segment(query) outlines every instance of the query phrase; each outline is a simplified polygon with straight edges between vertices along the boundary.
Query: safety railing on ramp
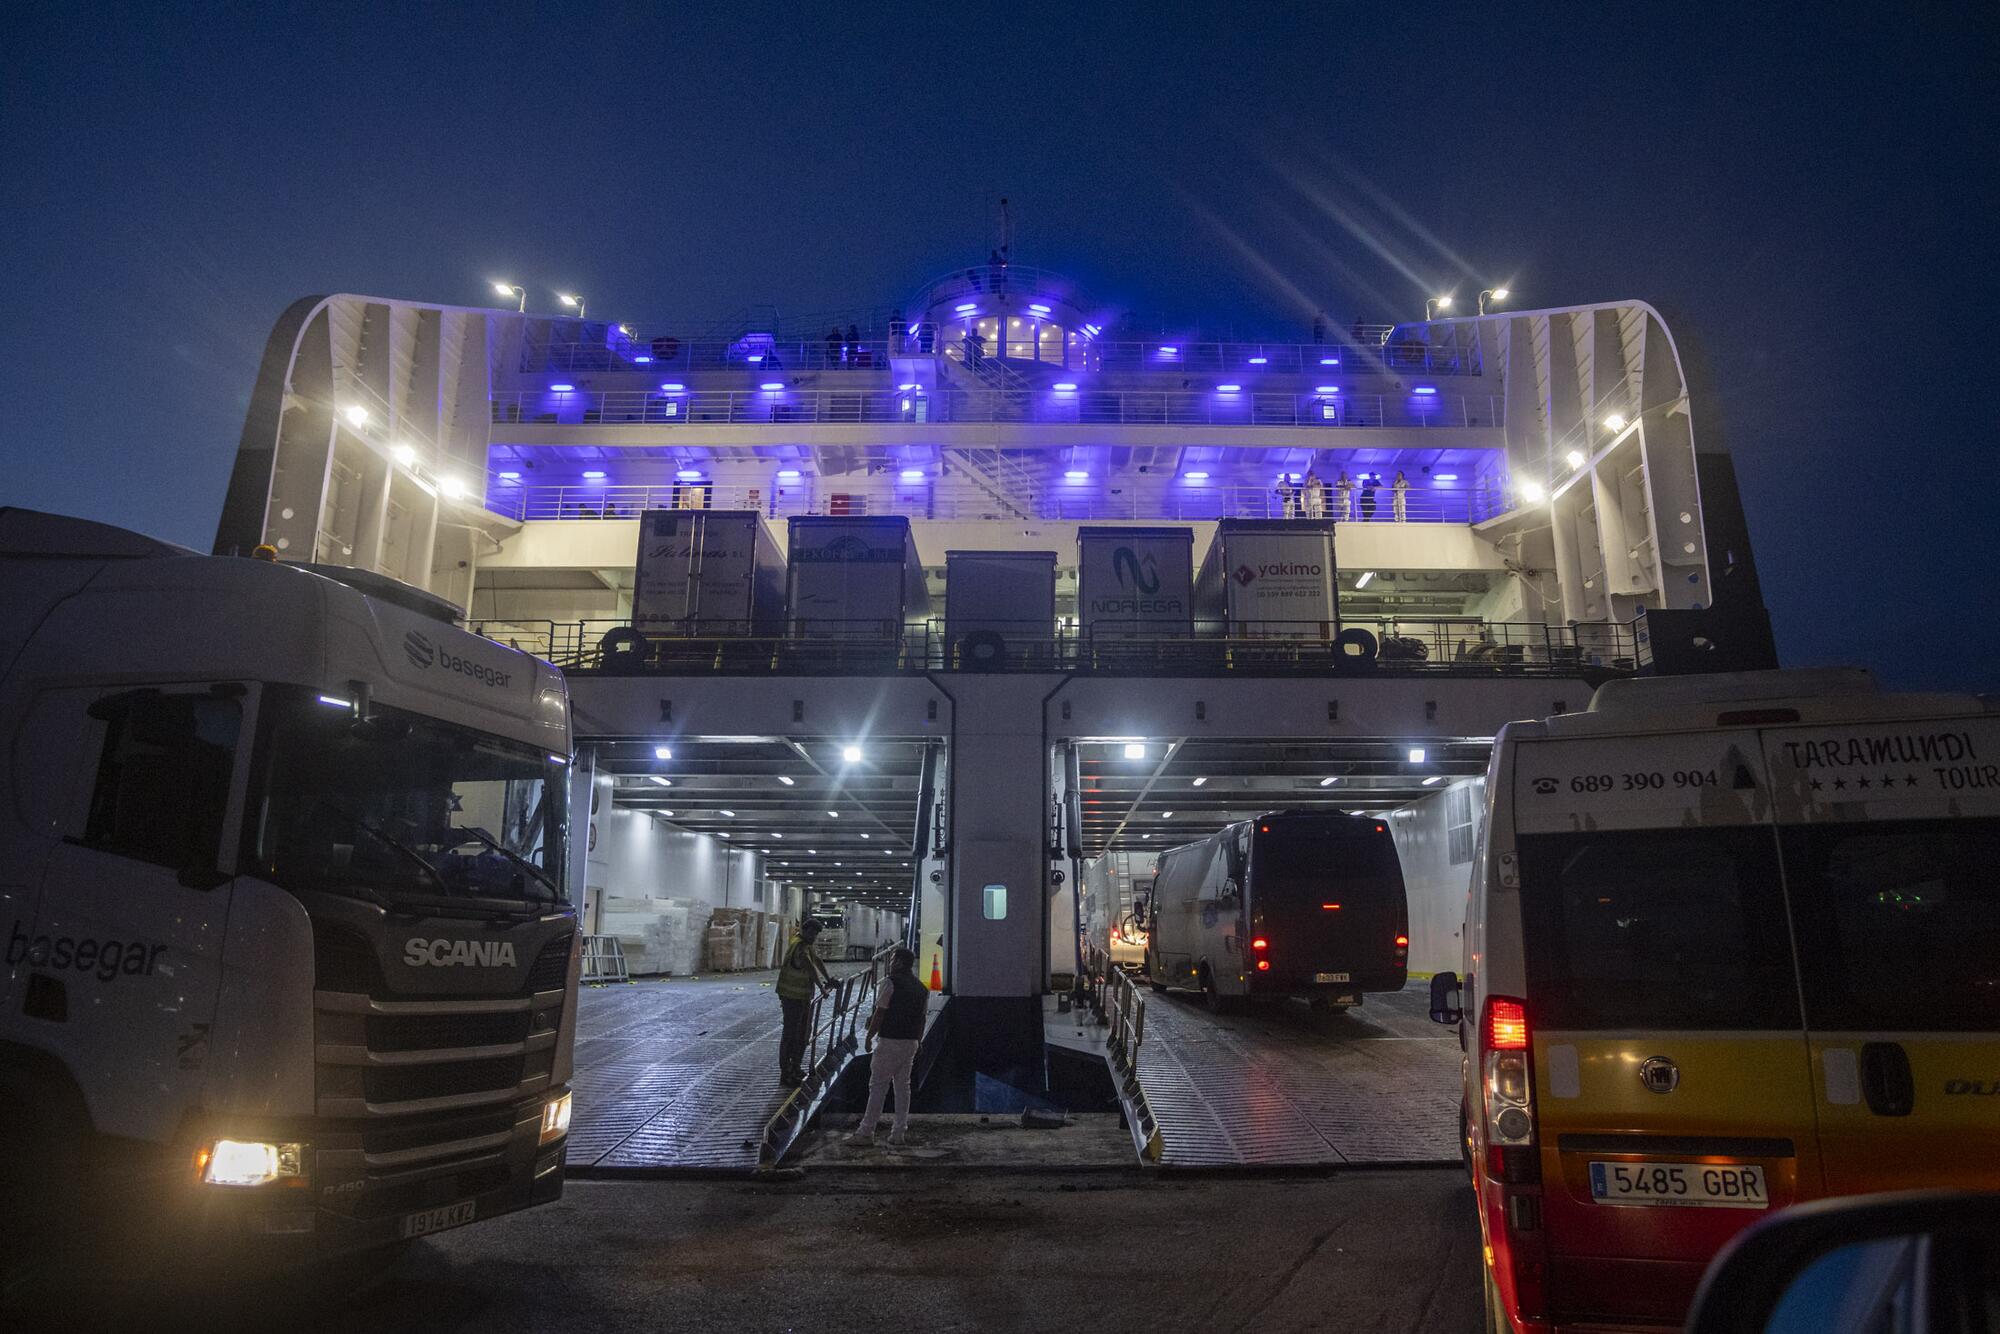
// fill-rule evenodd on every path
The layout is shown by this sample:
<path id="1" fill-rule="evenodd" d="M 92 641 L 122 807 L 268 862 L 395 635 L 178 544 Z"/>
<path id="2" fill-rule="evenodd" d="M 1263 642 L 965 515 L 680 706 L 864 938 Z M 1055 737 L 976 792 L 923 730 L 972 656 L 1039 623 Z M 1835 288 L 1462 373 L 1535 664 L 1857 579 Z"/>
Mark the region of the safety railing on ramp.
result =
<path id="1" fill-rule="evenodd" d="M 844 976 L 815 994 L 809 1013 L 805 1075 L 765 1125 L 759 1157 L 759 1170 L 777 1167 L 798 1142 L 826 1096 L 858 1051 L 857 1030 L 865 1026 L 865 1016 L 874 1002 L 876 989 L 887 975 L 889 958 L 895 947 L 892 943 L 876 953 L 865 970 Z"/>
<path id="2" fill-rule="evenodd" d="M 1159 1163 L 1166 1149 L 1163 1136 L 1138 1078 L 1139 1054 L 1145 1031 L 1145 1001 L 1126 972 L 1112 964 L 1109 953 L 1092 945 L 1085 946 L 1084 967 L 1077 984 L 1079 1001 L 1089 1006 L 1100 1025 L 1107 1027 L 1106 1053 L 1137 1152 L 1146 1162 Z"/>
<path id="3" fill-rule="evenodd" d="M 602 984 L 630 981 L 628 963 L 620 942 L 616 936 L 585 935 L 582 946 L 580 980 L 583 984 Z"/>

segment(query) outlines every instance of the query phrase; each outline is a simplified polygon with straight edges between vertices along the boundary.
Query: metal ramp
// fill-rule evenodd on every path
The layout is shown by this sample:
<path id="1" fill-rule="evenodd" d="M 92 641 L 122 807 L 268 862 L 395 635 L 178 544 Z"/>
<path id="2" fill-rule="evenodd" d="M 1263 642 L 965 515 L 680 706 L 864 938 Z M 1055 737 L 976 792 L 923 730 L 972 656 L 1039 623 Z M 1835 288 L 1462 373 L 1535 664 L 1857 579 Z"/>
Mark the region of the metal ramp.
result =
<path id="1" fill-rule="evenodd" d="M 1460 1052 L 1452 1031 L 1429 1023 L 1427 987 L 1413 986 L 1399 994 L 1371 995 L 1360 1010 L 1318 1015 L 1295 1003 L 1237 1016 L 1212 1016 L 1193 995 L 1152 994 L 1146 1007 L 1143 1055 L 1135 1078 L 1159 1127 L 1164 1167 L 1246 1167 L 1457 1162 Z"/>

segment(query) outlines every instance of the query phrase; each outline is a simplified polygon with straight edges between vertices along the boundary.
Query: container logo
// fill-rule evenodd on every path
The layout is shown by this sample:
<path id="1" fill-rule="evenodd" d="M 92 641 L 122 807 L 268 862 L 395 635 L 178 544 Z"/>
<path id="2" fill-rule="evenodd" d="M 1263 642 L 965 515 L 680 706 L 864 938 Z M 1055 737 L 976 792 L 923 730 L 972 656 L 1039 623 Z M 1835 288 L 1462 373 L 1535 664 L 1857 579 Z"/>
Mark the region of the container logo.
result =
<path id="1" fill-rule="evenodd" d="M 435 648 L 426 637 L 413 630 L 405 634 L 404 647 L 407 655 L 413 666 L 421 670 L 431 667 L 435 658 Z"/>
<path id="2" fill-rule="evenodd" d="M 512 678 L 510 673 L 439 648 L 419 632 L 413 630 L 406 633 L 403 643 L 407 658 L 420 671 L 435 668 L 468 676 L 490 688 L 506 686 Z"/>
<path id="3" fill-rule="evenodd" d="M 1154 558 L 1149 554 L 1142 559 L 1129 547 L 1120 547 L 1115 549 L 1113 556 L 1113 570 L 1121 586 L 1131 588 L 1141 595 L 1151 596 L 1159 591 L 1160 579 Z"/>
<path id="4" fill-rule="evenodd" d="M 852 534 L 840 536 L 820 547 L 802 547 L 794 551 L 792 559 L 805 563 L 899 563 L 905 558 L 902 547 L 872 547 L 861 537 Z"/>
<path id="5" fill-rule="evenodd" d="M 1257 572 L 1246 564 L 1238 567 L 1233 576 L 1238 585 L 1247 586 L 1257 578 Z"/>

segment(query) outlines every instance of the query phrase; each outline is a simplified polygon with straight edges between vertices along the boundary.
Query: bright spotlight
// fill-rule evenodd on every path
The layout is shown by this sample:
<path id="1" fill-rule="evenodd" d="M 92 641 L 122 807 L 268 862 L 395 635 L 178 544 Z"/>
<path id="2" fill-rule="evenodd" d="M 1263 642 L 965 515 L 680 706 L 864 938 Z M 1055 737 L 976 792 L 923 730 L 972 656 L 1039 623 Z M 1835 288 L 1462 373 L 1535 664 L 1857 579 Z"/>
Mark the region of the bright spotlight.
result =
<path id="1" fill-rule="evenodd" d="M 1418 746 L 1408 749 L 1407 757 L 1409 764 L 1422 764 L 1426 762 L 1426 751 Z"/>
<path id="2" fill-rule="evenodd" d="M 396 462 L 405 467 L 412 467 L 417 461 L 417 451 L 407 443 L 400 443 L 392 447 L 391 453 Z"/>
<path id="3" fill-rule="evenodd" d="M 1490 293 L 1491 297 L 1497 300 L 1506 300 L 1510 295 L 1510 291 L 1505 287 L 1494 288 Z"/>
<path id="4" fill-rule="evenodd" d="M 362 406 L 357 404 L 345 407 L 344 412 L 347 421 L 353 426 L 358 428 L 366 425 L 369 420 L 368 410 Z"/>
<path id="5" fill-rule="evenodd" d="M 670 746 L 661 745 L 654 748 L 655 757 L 660 760 L 671 760 L 673 756 Z"/>
<path id="6" fill-rule="evenodd" d="M 1579 469 L 1583 467 L 1586 461 L 1586 457 L 1580 450 L 1570 450 L 1566 455 L 1566 461 L 1572 469 Z"/>
<path id="7" fill-rule="evenodd" d="M 1606 416 L 1603 421 L 1604 427 L 1608 430 L 1615 432 L 1624 430 L 1628 422 L 1622 414 L 1613 413 Z"/>
<path id="8" fill-rule="evenodd" d="M 1123 754 L 1125 759 L 1145 759 L 1147 752 L 1146 746 L 1142 743 L 1126 743 L 1123 748 Z"/>
<path id="9" fill-rule="evenodd" d="M 1526 503 L 1539 503 L 1545 499 L 1546 494 L 1542 486 L 1531 481 L 1522 483 L 1519 489 L 1521 499 Z"/>
<path id="10" fill-rule="evenodd" d="M 850 764 L 859 763 L 863 757 L 862 749 L 855 745 L 848 745 L 843 747 L 841 754 L 843 762 Z"/>

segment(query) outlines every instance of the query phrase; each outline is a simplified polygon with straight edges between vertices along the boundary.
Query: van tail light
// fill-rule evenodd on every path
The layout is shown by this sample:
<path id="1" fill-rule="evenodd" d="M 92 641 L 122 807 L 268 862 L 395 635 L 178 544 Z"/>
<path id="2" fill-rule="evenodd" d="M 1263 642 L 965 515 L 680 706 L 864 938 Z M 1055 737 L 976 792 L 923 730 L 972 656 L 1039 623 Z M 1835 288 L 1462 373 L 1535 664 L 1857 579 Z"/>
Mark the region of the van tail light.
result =
<path id="1" fill-rule="evenodd" d="M 1532 1077 L 1532 1027 L 1525 1003 L 1516 997 L 1487 997 L 1477 1032 L 1483 1108 L 1484 1177 L 1480 1192 L 1488 1217 L 1500 1289 L 1511 1314 L 1523 1319 L 1538 1319 L 1546 1310 L 1547 1242 L 1541 1225 L 1539 1156 L 1536 1142 Z"/>

